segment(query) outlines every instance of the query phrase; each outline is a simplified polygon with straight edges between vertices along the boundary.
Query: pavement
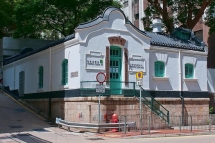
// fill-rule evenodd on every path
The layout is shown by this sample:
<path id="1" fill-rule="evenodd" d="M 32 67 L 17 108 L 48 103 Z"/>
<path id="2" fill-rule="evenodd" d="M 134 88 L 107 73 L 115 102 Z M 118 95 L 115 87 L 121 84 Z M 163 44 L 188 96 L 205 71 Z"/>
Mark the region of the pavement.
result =
<path id="1" fill-rule="evenodd" d="M 100 134 L 88 132 L 83 133 L 73 132 L 69 132 L 63 129 L 55 127 L 49 127 L 47 128 L 43 128 L 43 130 L 28 131 L 20 132 L 8 133 L 0 134 L 0 143 L 86 143 L 90 142 L 105 143 L 120 143 L 141 142 L 146 142 L 146 141 L 150 143 L 157 141 L 154 139 L 159 139 L 159 142 L 167 139 L 161 138 L 164 137 L 170 140 L 182 140 L 179 138 L 183 137 L 183 139 L 188 136 L 192 137 L 194 138 L 190 138 L 190 140 L 195 139 L 200 136 L 203 138 L 208 138 L 207 135 L 201 136 L 203 132 L 189 133 L 169 133 L 166 131 L 162 132 L 161 130 L 156 130 L 156 132 L 150 134 L 144 133 L 147 131 L 143 131 L 143 135 L 138 134 L 141 132 L 136 132 L 136 134 L 133 134 L 133 132 L 128 132 L 126 136 L 122 133 L 117 132 L 113 133 L 108 132 Z M 208 134 L 212 134 L 213 139 L 213 143 L 215 139 L 214 132 L 206 133 Z M 175 143 L 175 141 L 171 141 L 173 142 L 168 142 L 171 143 Z M 210 143 L 210 141 L 207 141 L 208 142 L 206 143 Z M 207 140 L 204 139 L 205 143 L 206 141 Z"/>
<path id="2" fill-rule="evenodd" d="M 170 137 L 174 137 L 174 139 L 170 138 L 175 141 L 168 143 L 175 143 L 176 139 L 180 143 L 183 141 L 178 137 L 192 136 L 196 137 L 197 134 L 200 138 L 196 143 L 199 141 L 203 141 L 206 136 L 201 137 L 201 135 L 212 135 L 214 136 L 206 137 L 214 141 L 215 139 L 215 131 L 201 130 L 193 130 L 192 132 L 189 130 L 183 130 L 175 129 L 153 130 L 147 131 L 149 130 L 143 130 L 143 134 L 141 135 L 140 131 L 132 130 L 126 133 L 122 132 L 105 132 L 98 134 L 99 133 L 86 132 L 82 133 L 78 132 L 69 132 L 65 129 L 54 126 L 47 121 L 43 118 L 39 116 L 26 107 L 25 107 L 16 100 L 8 95 L 0 93 L 0 143 L 72 143 L 86 143 L 90 142 L 105 143 L 121 143 L 140 142 L 144 140 L 144 142 L 156 142 L 156 140 L 149 140 L 153 138 Z M 158 141 L 163 142 L 167 143 L 166 139 L 162 139 Z M 196 140 L 196 138 L 190 138 L 190 140 Z M 207 143 L 211 143 L 208 140 Z M 198 129 L 203 129 L 202 127 Z"/>

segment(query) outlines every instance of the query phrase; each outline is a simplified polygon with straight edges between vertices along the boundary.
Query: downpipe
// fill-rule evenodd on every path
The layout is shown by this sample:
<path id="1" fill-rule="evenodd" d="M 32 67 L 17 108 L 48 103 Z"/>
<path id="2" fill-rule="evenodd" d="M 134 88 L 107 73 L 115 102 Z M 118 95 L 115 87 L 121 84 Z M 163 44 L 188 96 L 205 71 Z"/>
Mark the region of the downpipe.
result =
<path id="1" fill-rule="evenodd" d="M 182 125 L 184 125 L 184 97 L 182 95 L 182 76 L 181 61 L 181 50 L 179 50 L 179 64 L 178 62 L 179 66 L 179 88 L 180 92 L 179 90 L 179 96 L 181 100 L 182 108 L 181 119 L 182 117 L 181 124 Z"/>

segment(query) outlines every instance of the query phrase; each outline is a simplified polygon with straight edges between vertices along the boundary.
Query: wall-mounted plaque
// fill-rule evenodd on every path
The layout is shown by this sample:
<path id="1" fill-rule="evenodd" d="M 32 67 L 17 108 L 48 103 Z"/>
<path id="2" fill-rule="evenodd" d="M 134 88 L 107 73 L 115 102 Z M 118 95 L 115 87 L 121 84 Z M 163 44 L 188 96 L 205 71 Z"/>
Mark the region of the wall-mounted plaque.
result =
<path id="1" fill-rule="evenodd" d="M 78 71 L 74 72 L 71 72 L 71 78 L 78 77 Z"/>
<path id="2" fill-rule="evenodd" d="M 86 58 L 85 65 L 86 69 L 93 70 L 105 70 L 105 56 L 101 54 L 98 55 L 90 53 L 91 54 L 86 54 Z"/>
<path id="3" fill-rule="evenodd" d="M 145 61 L 146 60 L 141 57 L 143 56 L 133 55 L 129 58 L 129 71 L 132 72 L 136 72 L 141 71 L 145 72 L 146 70 Z"/>

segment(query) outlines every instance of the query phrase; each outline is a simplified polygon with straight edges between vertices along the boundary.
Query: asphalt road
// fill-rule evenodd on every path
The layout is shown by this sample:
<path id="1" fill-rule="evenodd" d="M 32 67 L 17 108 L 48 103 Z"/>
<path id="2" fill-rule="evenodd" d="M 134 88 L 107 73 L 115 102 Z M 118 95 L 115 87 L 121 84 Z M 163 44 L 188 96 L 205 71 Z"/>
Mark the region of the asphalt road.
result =
<path id="1" fill-rule="evenodd" d="M 36 129 L 37 130 L 45 127 L 49 127 L 50 125 L 46 122 L 40 118 L 36 115 L 29 111 L 25 108 L 19 104 L 14 100 L 8 96 L 4 95 L 5 94 L 0 93 L 0 134 L 3 133 L 11 133 L 18 132 L 31 131 Z"/>

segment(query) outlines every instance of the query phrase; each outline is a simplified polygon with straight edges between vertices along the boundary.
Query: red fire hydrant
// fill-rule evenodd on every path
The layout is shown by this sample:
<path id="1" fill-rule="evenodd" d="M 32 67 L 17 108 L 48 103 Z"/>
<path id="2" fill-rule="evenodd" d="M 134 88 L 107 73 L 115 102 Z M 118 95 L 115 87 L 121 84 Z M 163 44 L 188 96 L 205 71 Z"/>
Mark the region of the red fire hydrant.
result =
<path id="1" fill-rule="evenodd" d="M 114 113 L 112 116 L 111 123 L 118 123 L 119 119 L 118 120 L 118 115 Z M 113 128 L 112 131 L 113 132 L 117 132 L 118 131 L 117 128 Z"/>

